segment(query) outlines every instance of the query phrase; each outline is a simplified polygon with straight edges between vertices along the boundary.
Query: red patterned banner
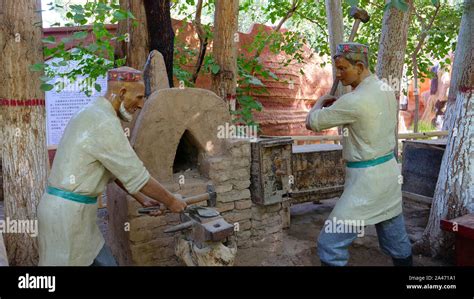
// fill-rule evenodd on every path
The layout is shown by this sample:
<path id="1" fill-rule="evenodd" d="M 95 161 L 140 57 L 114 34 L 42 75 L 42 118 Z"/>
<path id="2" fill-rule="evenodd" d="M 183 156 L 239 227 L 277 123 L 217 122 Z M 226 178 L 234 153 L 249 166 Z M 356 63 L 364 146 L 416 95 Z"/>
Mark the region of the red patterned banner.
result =
<path id="1" fill-rule="evenodd" d="M 45 106 L 45 100 L 43 99 L 29 99 L 25 100 L 11 99 L 0 98 L 0 106 Z"/>

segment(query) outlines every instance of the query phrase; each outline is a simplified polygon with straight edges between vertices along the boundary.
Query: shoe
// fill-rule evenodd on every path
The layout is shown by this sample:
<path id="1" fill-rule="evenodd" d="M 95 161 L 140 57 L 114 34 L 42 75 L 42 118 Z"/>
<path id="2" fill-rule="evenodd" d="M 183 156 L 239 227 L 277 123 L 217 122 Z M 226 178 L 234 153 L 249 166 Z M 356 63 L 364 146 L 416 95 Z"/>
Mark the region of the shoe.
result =
<path id="1" fill-rule="evenodd" d="M 321 267 L 331 267 L 331 265 L 321 260 L 320 263 L 321 261 Z"/>
<path id="2" fill-rule="evenodd" d="M 392 258 L 394 267 L 395 266 L 402 266 L 409 267 L 413 266 L 413 259 L 411 254 L 410 256 L 409 256 L 405 258 Z"/>

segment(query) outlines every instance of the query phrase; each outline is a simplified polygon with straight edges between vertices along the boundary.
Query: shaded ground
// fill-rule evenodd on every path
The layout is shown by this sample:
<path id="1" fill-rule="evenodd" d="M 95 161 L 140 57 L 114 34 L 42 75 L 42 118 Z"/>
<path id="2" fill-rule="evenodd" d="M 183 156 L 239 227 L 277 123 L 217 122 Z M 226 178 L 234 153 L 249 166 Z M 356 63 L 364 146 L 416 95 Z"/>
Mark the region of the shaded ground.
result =
<path id="1" fill-rule="evenodd" d="M 291 227 L 285 231 L 282 244 L 279 248 L 261 248 L 239 249 L 236 265 L 245 266 L 257 265 L 270 266 L 319 266 L 320 262 L 316 252 L 316 239 L 324 223 L 335 204 L 336 199 L 323 201 L 321 204 L 305 203 L 291 207 Z M 349 266 L 392 266 L 392 259 L 385 255 L 379 248 L 375 226 L 368 226 L 365 230 L 365 236 L 355 240 L 350 249 Z M 421 236 L 429 216 L 429 207 L 420 205 L 406 200 L 404 206 L 404 214 L 409 235 L 412 242 Z M 439 266 L 450 265 L 442 261 L 421 256 L 414 256 L 414 266 Z"/>
<path id="2" fill-rule="evenodd" d="M 316 239 L 324 223 L 335 204 L 336 199 L 324 200 L 321 204 L 305 203 L 291 207 L 291 227 L 284 231 L 283 243 L 277 247 L 270 245 L 265 247 L 244 249 L 239 249 L 236 259 L 236 266 L 319 266 L 320 262 L 316 252 Z M 365 228 L 365 236 L 355 240 L 350 249 L 349 266 L 392 266 L 391 257 L 386 256 L 379 248 L 375 227 L 370 226 Z M 429 207 L 405 200 L 404 205 L 404 213 L 407 229 L 412 242 L 420 238 L 429 216 Z M 446 266 L 450 264 L 443 261 L 421 256 L 414 256 L 414 266 Z M 107 240 L 107 223 L 108 217 L 106 209 L 99 209 L 97 221 L 104 236 Z M 3 202 L 0 200 L 0 219 L 4 219 Z"/>

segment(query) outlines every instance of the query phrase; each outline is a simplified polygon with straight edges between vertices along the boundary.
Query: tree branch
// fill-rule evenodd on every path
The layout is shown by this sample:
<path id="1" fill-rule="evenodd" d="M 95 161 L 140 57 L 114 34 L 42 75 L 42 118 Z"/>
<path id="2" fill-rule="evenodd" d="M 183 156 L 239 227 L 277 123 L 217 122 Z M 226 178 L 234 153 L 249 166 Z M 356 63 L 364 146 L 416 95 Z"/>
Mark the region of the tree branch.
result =
<path id="1" fill-rule="evenodd" d="M 307 17 L 299 12 L 295 12 L 295 14 L 308 21 L 316 25 L 324 32 L 328 31 L 326 30 L 328 29 L 324 27 L 318 22 L 317 21 Z"/>
<path id="2" fill-rule="evenodd" d="M 192 83 L 196 83 L 197 78 L 203 63 L 207 47 L 208 41 L 208 37 L 203 28 L 201 22 L 201 14 L 203 5 L 203 0 L 198 0 L 196 12 L 195 16 L 195 20 L 192 22 L 197 32 L 200 43 L 198 58 L 196 62 L 195 68 L 192 77 Z"/>
<path id="3" fill-rule="evenodd" d="M 274 28 L 274 32 L 278 32 L 286 21 L 295 13 L 301 3 L 300 0 L 293 0 L 291 8 L 287 11 L 286 15 L 281 19 L 278 25 Z M 254 59 L 257 59 L 261 54 L 271 36 L 270 34 L 265 41 L 264 43 L 264 47 L 257 49 L 257 51 L 255 55 L 254 54 Z M 249 73 L 253 74 L 255 68 L 253 67 L 251 72 Z"/>

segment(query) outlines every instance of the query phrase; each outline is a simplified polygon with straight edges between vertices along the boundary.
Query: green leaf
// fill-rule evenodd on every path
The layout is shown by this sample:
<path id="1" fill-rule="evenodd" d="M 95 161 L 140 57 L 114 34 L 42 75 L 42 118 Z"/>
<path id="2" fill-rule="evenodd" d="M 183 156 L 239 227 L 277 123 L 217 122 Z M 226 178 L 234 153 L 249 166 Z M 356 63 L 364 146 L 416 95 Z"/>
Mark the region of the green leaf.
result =
<path id="1" fill-rule="evenodd" d="M 54 87 L 55 86 L 50 84 L 44 83 L 42 83 L 40 87 L 41 89 L 41 90 L 45 91 L 49 91 L 53 89 Z"/>
<path id="2" fill-rule="evenodd" d="M 55 42 L 55 37 L 53 36 L 49 36 L 47 37 L 42 39 L 43 42 L 46 43 L 51 44 L 55 44 L 56 40 Z"/>
<path id="3" fill-rule="evenodd" d="M 86 49 L 91 52 L 96 52 L 99 48 L 97 44 L 91 44 L 87 46 Z"/>
<path id="4" fill-rule="evenodd" d="M 268 73 L 270 76 L 271 77 L 276 80 L 280 80 L 279 79 L 276 74 L 272 73 L 274 72 L 269 71 Z"/>
<path id="5" fill-rule="evenodd" d="M 85 39 L 87 37 L 88 33 L 85 31 L 79 31 L 81 32 L 76 32 L 73 34 L 73 38 L 76 39 Z"/>
<path id="6" fill-rule="evenodd" d="M 124 20 L 126 20 L 128 17 L 128 13 L 120 10 L 113 12 L 113 17 L 117 20 L 119 21 Z"/>
<path id="7" fill-rule="evenodd" d="M 261 80 L 257 78 L 252 76 L 253 77 L 249 80 L 249 84 L 255 85 L 258 86 L 264 86 L 264 85 Z"/>
<path id="8" fill-rule="evenodd" d="M 41 75 L 40 80 L 44 82 L 48 82 L 49 81 L 53 79 L 47 76 L 42 76 Z"/>
<path id="9" fill-rule="evenodd" d="M 405 0 L 391 0 L 391 3 L 393 3 L 393 6 L 399 10 L 406 12 L 407 12 L 409 7 Z"/>
<path id="10" fill-rule="evenodd" d="M 34 64 L 30 66 L 30 70 L 33 71 L 42 71 L 45 67 L 46 65 L 43 63 L 36 63 L 38 64 Z"/>
<path id="11" fill-rule="evenodd" d="M 212 74 L 217 74 L 220 70 L 220 66 L 216 64 L 215 64 L 211 66 L 211 70 Z"/>
<path id="12" fill-rule="evenodd" d="M 346 0 L 347 3 L 351 6 L 358 6 L 359 4 L 359 0 Z"/>
<path id="13" fill-rule="evenodd" d="M 102 87 L 101 86 L 101 85 L 97 83 L 96 82 L 94 86 L 97 92 L 100 92 Z"/>
<path id="14" fill-rule="evenodd" d="M 63 43 L 69 43 L 73 41 L 73 38 L 71 37 L 64 37 L 66 38 L 62 38 L 61 41 Z"/>

